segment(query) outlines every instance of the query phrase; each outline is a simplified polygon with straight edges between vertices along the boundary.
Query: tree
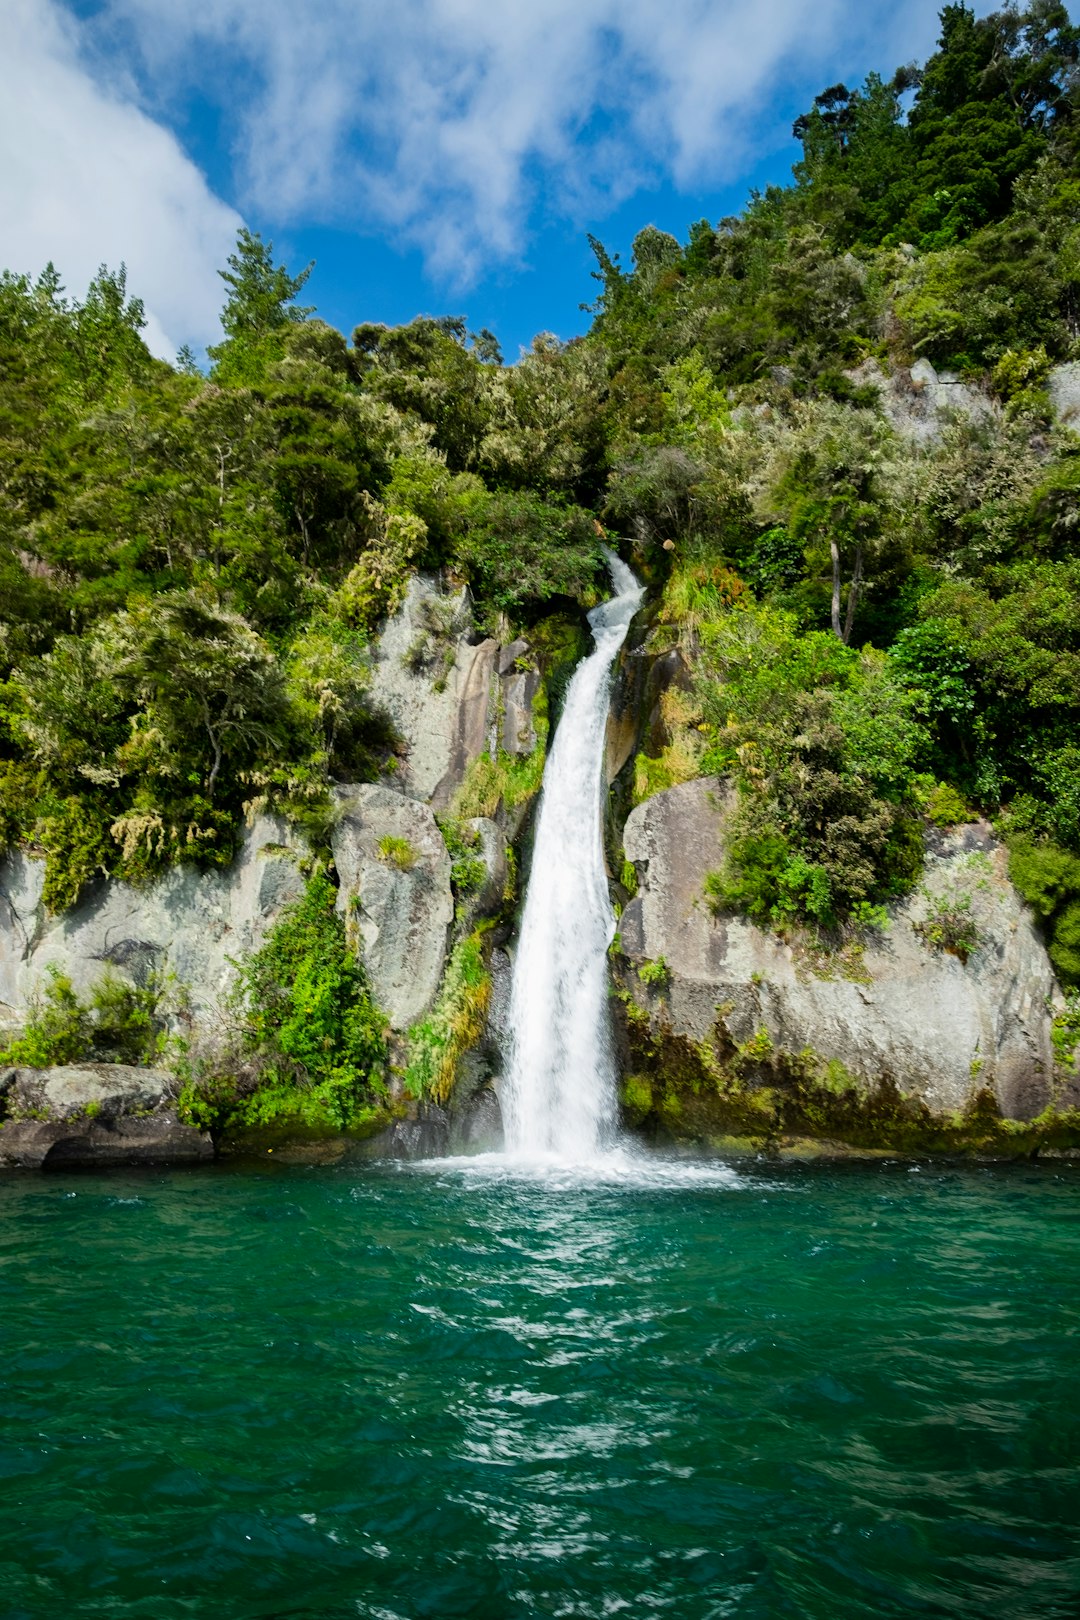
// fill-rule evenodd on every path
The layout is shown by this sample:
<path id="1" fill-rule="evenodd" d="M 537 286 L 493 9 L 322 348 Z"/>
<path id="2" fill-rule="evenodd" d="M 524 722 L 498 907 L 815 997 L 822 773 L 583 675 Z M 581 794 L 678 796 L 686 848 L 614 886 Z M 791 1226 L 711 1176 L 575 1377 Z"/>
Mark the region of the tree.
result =
<path id="1" fill-rule="evenodd" d="M 287 705 L 282 672 L 270 649 L 238 615 L 214 606 L 192 590 L 160 596 L 154 604 L 132 614 L 124 627 L 128 647 L 117 665 L 117 681 L 132 694 L 140 709 L 124 752 L 150 774 L 163 778 L 184 774 L 198 782 L 211 804 L 224 766 L 235 785 L 238 775 L 261 753 L 271 753 L 285 741 Z"/>
<path id="2" fill-rule="evenodd" d="M 261 235 L 242 227 L 238 234 L 236 251 L 228 257 L 228 269 L 218 272 L 229 290 L 221 318 L 226 340 L 208 348 L 217 380 L 237 383 L 260 381 L 268 366 L 284 354 L 283 334 L 290 324 L 304 321 L 314 308 L 296 306 L 293 301 L 311 275 L 314 260 L 297 276 L 291 276 L 285 266 L 273 262 L 273 243 L 263 241 Z"/>

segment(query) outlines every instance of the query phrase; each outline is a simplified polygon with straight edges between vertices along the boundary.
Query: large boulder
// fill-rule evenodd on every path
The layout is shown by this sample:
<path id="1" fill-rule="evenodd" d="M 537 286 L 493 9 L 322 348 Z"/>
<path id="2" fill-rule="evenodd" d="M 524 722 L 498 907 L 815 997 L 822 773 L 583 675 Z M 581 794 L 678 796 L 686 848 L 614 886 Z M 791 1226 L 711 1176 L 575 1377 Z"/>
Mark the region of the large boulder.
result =
<path id="1" fill-rule="evenodd" d="M 1030 1119 L 1056 1095 L 1050 1007 L 1058 993 L 1054 975 L 1029 913 L 1006 878 L 1006 853 L 983 823 L 934 836 L 922 888 L 891 909 L 888 931 L 870 935 L 860 958 L 833 961 L 779 938 L 732 914 L 713 916 L 702 892 L 704 875 L 720 864 L 722 826 L 731 804 L 714 781 L 696 780 L 658 794 L 632 811 L 624 831 L 624 850 L 639 874 L 639 892 L 620 920 L 621 949 L 635 965 L 664 958 L 668 976 L 663 993 L 663 1018 L 674 1032 L 692 1042 L 710 1041 L 721 1030 L 736 1048 L 766 1031 L 770 1049 L 795 1055 L 810 1049 L 823 1062 L 834 1061 L 870 1087 L 888 1082 L 942 1116 L 961 1110 L 983 1089 L 991 1089 L 1005 1118 Z M 931 904 L 931 896 L 969 895 L 979 941 L 966 959 L 929 947 L 918 929 Z"/>
<path id="2" fill-rule="evenodd" d="M 45 982 L 50 966 L 69 976 L 77 992 L 85 994 L 107 969 L 144 984 L 152 971 L 172 974 L 184 989 L 195 1022 L 208 1022 L 220 1007 L 235 977 L 234 961 L 256 948 L 284 906 L 303 892 L 304 880 L 297 863 L 306 849 L 298 835 L 277 818 L 261 815 L 245 833 L 237 858 L 228 868 L 206 871 L 190 866 L 174 867 L 145 889 L 114 881 L 96 884 L 78 903 L 60 916 L 49 916 L 42 903 L 44 861 L 20 851 L 0 861 L 0 1030 L 23 1027 L 31 999 Z"/>
<path id="3" fill-rule="evenodd" d="M 331 840 L 340 882 L 337 907 L 358 928 L 358 942 L 376 1000 L 396 1031 L 403 1031 L 428 1011 L 436 995 L 443 971 L 454 912 L 449 854 L 430 807 L 377 783 L 338 789 L 338 816 Z"/>
<path id="4" fill-rule="evenodd" d="M 81 1164 L 122 1165 L 204 1162 L 214 1156 L 209 1135 L 179 1121 L 173 1107 L 175 1080 L 166 1070 L 106 1064 L 83 1064 L 42 1069 L 16 1068 L 0 1071 L 0 1168 L 53 1168 Z"/>

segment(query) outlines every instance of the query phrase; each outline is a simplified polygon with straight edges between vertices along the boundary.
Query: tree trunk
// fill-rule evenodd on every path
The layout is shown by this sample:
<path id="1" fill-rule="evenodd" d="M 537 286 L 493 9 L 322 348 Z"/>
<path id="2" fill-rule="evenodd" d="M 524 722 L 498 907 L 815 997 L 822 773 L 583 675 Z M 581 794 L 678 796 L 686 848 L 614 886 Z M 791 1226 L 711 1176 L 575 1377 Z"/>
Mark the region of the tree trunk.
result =
<path id="1" fill-rule="evenodd" d="M 840 576 L 840 562 L 838 545 L 834 537 L 830 536 L 829 544 L 832 563 L 833 578 L 831 612 L 832 628 L 837 638 L 843 640 L 840 623 L 840 595 L 841 591 Z"/>
<path id="2" fill-rule="evenodd" d="M 863 548 L 860 542 L 856 549 L 855 565 L 849 590 L 843 635 L 841 639 L 845 645 L 849 645 L 851 636 L 859 592 L 863 576 Z"/>

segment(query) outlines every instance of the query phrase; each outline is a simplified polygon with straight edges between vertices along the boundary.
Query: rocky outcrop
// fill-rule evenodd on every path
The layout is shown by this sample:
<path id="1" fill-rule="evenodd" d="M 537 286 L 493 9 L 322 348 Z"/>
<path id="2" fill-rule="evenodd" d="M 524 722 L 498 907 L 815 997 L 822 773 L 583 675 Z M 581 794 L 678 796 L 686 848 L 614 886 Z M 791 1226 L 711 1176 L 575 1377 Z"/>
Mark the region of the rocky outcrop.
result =
<path id="1" fill-rule="evenodd" d="M 52 966 L 70 978 L 77 992 L 84 994 L 109 967 L 140 984 L 153 972 L 171 973 L 183 987 L 195 1022 L 213 1021 L 234 978 L 233 961 L 256 948 L 283 907 L 303 891 L 304 881 L 297 863 L 305 848 L 296 833 L 274 817 L 262 816 L 245 833 L 237 859 L 226 869 L 207 871 L 188 866 L 174 867 L 149 887 L 137 889 L 120 882 L 99 883 L 65 914 L 49 917 L 42 903 L 44 861 L 19 851 L 0 861 L 0 1029 L 21 1029 L 31 1000 Z"/>
<path id="2" fill-rule="evenodd" d="M 983 823 L 933 835 L 922 889 L 891 909 L 888 931 L 869 934 L 863 949 L 831 958 L 764 932 L 742 917 L 711 914 L 702 887 L 705 872 L 719 864 L 721 830 L 729 805 L 715 781 L 696 780 L 659 794 L 633 811 L 624 830 L 624 850 L 639 874 L 640 892 L 620 918 L 621 949 L 634 968 L 662 959 L 667 972 L 652 973 L 654 991 L 640 990 L 653 1022 L 691 1043 L 712 1043 L 718 1054 L 758 1047 L 763 1053 L 795 1055 L 810 1051 L 821 1064 L 834 1063 L 868 1089 L 887 1084 L 941 1116 L 964 1110 L 979 1093 L 991 1092 L 1004 1118 L 1029 1120 L 1051 1102 L 1078 1102 L 1054 1071 L 1050 1003 L 1058 993 L 1050 963 L 1030 917 L 1006 877 L 1004 851 Z M 919 929 L 937 899 L 968 897 L 979 940 L 966 959 L 928 945 Z"/>
<path id="3" fill-rule="evenodd" d="M 123 1165 L 200 1163 L 214 1156 L 210 1136 L 180 1122 L 173 1108 L 175 1080 L 167 1071 L 110 1064 L 85 1064 L 43 1069 L 17 1068 L 0 1071 L 0 1168 L 58 1168 L 88 1164 Z"/>
<path id="4" fill-rule="evenodd" d="M 427 802 L 437 795 L 444 805 L 459 784 L 470 760 L 484 749 L 488 731 L 491 679 L 498 645 L 493 640 L 471 643 L 472 619 L 467 589 L 444 595 L 433 577 L 417 574 L 410 581 L 402 608 L 388 620 L 376 643 L 370 697 L 390 718 L 406 749 L 395 780 L 402 793 Z"/>
<path id="5" fill-rule="evenodd" d="M 338 816 L 331 839 L 340 882 L 338 906 L 349 922 L 356 922 L 359 946 L 376 1000 L 396 1031 L 404 1031 L 427 1011 L 434 1001 L 444 968 L 454 910 L 449 853 L 430 807 L 376 783 L 338 789 Z"/>
<path id="6" fill-rule="evenodd" d="M 1072 361 L 1051 369 L 1047 382 L 1047 387 L 1053 409 L 1061 424 L 1080 432 L 1080 362 Z"/>
<path id="7" fill-rule="evenodd" d="M 871 358 L 846 374 L 856 386 L 874 388 L 878 393 L 885 415 L 897 433 L 918 443 L 929 444 L 938 438 L 944 425 L 954 414 L 974 420 L 990 419 L 1000 408 L 982 391 L 965 383 L 955 373 L 936 370 L 929 360 L 920 357 L 908 370 L 900 366 L 886 373 L 876 359 Z"/>
<path id="8" fill-rule="evenodd" d="M 371 688 L 371 700 L 388 716 L 401 741 L 403 752 L 394 784 L 403 794 L 444 808 L 449 805 L 473 758 L 499 747 L 508 754 L 527 755 L 537 746 L 533 710 L 541 679 L 536 669 L 518 668 L 529 648 L 522 638 L 502 647 L 492 638 L 475 642 L 467 589 L 443 594 L 435 576 L 415 575 L 410 581 L 403 606 L 386 624 L 375 646 Z"/>

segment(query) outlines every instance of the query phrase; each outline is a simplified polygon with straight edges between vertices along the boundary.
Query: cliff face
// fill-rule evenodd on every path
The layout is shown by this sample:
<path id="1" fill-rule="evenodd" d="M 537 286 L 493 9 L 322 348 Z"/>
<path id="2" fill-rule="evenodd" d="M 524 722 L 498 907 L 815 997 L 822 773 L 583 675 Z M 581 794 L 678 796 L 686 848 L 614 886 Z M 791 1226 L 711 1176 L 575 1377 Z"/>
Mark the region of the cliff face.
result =
<path id="1" fill-rule="evenodd" d="M 539 677 L 513 667 L 527 650 L 523 641 L 501 650 L 494 641 L 474 642 L 468 593 L 443 594 L 433 580 L 419 575 L 374 647 L 372 694 L 392 722 L 398 737 L 397 768 L 384 782 L 338 786 L 330 845 L 340 881 L 338 904 L 365 965 L 375 1000 L 388 1017 L 397 1057 L 404 1056 L 409 1028 L 430 1013 L 438 998 L 454 939 L 503 906 L 508 875 L 506 831 L 489 817 L 467 815 L 462 825 L 469 844 L 467 885 L 456 884 L 452 858 L 434 815 L 449 804 L 475 758 L 498 742 L 505 757 L 528 755 L 536 745 L 532 708 Z M 49 915 L 43 903 L 44 860 L 18 851 L 0 861 L 0 1034 L 21 1032 L 51 972 L 63 975 L 84 998 L 106 974 L 142 988 L 153 978 L 174 984 L 172 1025 L 200 1050 L 212 1049 L 229 1020 L 228 1001 L 238 962 L 258 948 L 285 907 L 303 894 L 309 849 L 300 835 L 281 820 L 263 814 L 246 830 L 237 859 L 225 870 L 178 867 L 144 889 L 113 881 L 99 883 L 61 916 Z M 156 1087 L 151 1108 L 139 1087 L 118 1085 L 121 1064 L 50 1070 L 52 1090 L 35 1088 L 34 1071 L 9 1069 L 0 1091 L 0 1165 L 89 1160 L 188 1159 L 202 1152 L 169 1111 L 175 1092 L 157 1070 L 140 1070 Z M 81 1075 L 92 1088 L 77 1106 L 58 1103 Z M 466 1091 L 484 1083 L 479 1069 Z"/>
<path id="2" fill-rule="evenodd" d="M 824 1135 L 866 1146 L 968 1144 L 964 1123 L 979 1113 L 1021 1123 L 1080 1103 L 1075 1066 L 1063 1064 L 1051 1037 L 1061 999 L 1045 949 L 1006 874 L 1006 853 L 981 822 L 930 837 L 922 887 L 890 910 L 889 924 L 829 954 L 797 934 L 785 941 L 732 914 L 714 915 L 706 903 L 702 879 L 721 860 L 720 835 L 731 804 L 715 781 L 695 780 L 658 794 L 632 811 L 624 830 L 624 851 L 638 873 L 639 891 L 620 918 L 619 1017 L 628 1066 L 627 1109 L 643 1123 L 677 1136 L 747 1136 L 765 1142 Z M 957 907 L 970 921 L 974 942 L 960 954 L 934 946 L 934 918 Z"/>
<path id="3" fill-rule="evenodd" d="M 63 915 L 49 916 L 42 902 L 44 861 L 20 851 L 0 862 L 0 1030 L 22 1028 L 33 997 L 52 967 L 69 977 L 77 993 L 89 991 L 107 969 L 137 984 L 145 984 L 152 973 L 172 974 L 185 990 L 194 1022 L 207 1026 L 217 1015 L 235 973 L 229 961 L 255 949 L 282 908 L 303 891 L 303 880 L 296 862 L 305 852 L 301 839 L 281 821 L 263 815 L 248 830 L 238 859 L 227 870 L 204 872 L 191 867 L 176 867 L 153 885 L 139 889 L 117 882 L 101 883 Z"/>
<path id="4" fill-rule="evenodd" d="M 871 931 L 831 955 L 795 934 L 784 941 L 736 915 L 713 915 L 705 900 L 703 878 L 718 862 L 728 799 L 717 781 L 697 779 L 657 794 L 630 812 L 621 836 L 638 888 L 622 914 L 613 971 L 627 1123 L 661 1138 L 785 1149 L 809 1141 L 890 1150 L 977 1148 L 1011 1152 L 1066 1145 L 1077 1136 L 1067 1112 L 1080 1104 L 1075 1064 L 1053 1024 L 1062 1001 L 1042 942 L 1005 874 L 1005 853 L 984 823 L 930 835 L 923 886 L 893 910 L 886 931 Z M 525 759 L 536 746 L 537 676 L 524 643 L 474 642 L 467 600 L 418 578 L 375 649 L 374 687 L 399 734 L 399 767 L 382 783 L 339 786 L 331 845 L 340 881 L 339 902 L 403 1060 L 410 1030 L 439 1004 L 454 943 L 506 904 L 508 839 L 520 830 L 520 810 L 506 811 L 496 790 L 492 816 L 468 816 L 470 877 L 467 892 L 434 813 L 452 800 L 478 759 Z M 220 873 L 178 868 L 147 889 L 104 883 L 61 917 L 47 916 L 41 900 L 43 863 L 23 852 L 0 864 L 0 1025 L 18 1029 L 52 966 L 86 994 L 107 970 L 140 985 L 153 973 L 173 974 L 186 993 L 187 1034 L 210 1041 L 221 1025 L 237 959 L 256 949 L 284 907 L 302 893 L 306 847 L 284 823 L 264 815 L 248 830 L 237 862 Z M 64 1071 L 4 1071 L 6 1163 L 200 1157 L 207 1140 L 177 1125 L 168 1077 L 146 1069 L 137 1085 L 114 1066 L 86 1065 Z M 510 962 L 490 935 L 493 989 L 488 1036 L 456 1066 L 451 1115 L 438 1107 L 379 1141 L 379 1151 L 444 1151 L 454 1128 L 463 1146 L 499 1139 L 496 1073 Z M 635 655 L 616 697 L 608 741 L 608 775 L 615 778 L 633 751 L 637 715 L 647 710 L 670 673 Z M 936 913 L 962 900 L 976 937 L 964 958 L 929 942 Z"/>

